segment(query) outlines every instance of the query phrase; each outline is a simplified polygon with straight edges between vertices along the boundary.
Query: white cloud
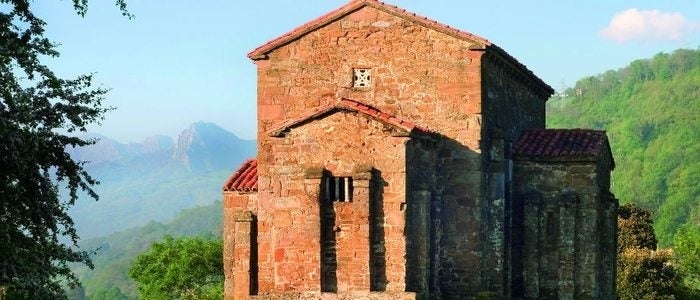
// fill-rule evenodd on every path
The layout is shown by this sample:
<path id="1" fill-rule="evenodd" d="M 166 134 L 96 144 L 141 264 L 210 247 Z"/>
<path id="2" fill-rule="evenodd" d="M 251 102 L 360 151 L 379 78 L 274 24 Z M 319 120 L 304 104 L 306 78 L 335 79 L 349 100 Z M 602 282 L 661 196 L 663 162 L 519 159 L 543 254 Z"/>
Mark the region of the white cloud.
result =
<path id="1" fill-rule="evenodd" d="M 599 34 L 603 37 L 622 43 L 635 40 L 646 41 L 665 41 L 669 40 L 676 41 L 681 40 L 700 28 L 697 23 L 688 20 L 680 13 L 667 13 L 657 10 L 639 10 L 635 8 L 631 8 L 618 13 L 613 17 L 607 27 L 602 29 Z"/>

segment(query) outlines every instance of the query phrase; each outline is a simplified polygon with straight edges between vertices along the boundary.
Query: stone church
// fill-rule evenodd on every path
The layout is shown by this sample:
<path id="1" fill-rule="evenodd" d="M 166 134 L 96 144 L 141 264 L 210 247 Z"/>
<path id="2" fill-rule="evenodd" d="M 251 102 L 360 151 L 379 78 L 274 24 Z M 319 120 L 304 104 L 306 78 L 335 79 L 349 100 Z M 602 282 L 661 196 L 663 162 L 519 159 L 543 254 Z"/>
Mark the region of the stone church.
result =
<path id="1" fill-rule="evenodd" d="M 617 199 L 609 192 L 610 176 L 614 163 L 605 132 L 585 129 L 545 129 L 545 103 L 554 90 L 505 51 L 485 39 L 375 0 L 354 0 L 259 47 L 247 55 L 257 65 L 258 154 L 235 171 L 224 185 L 224 252 L 225 298 L 229 299 L 614 299 L 615 283 Z"/>

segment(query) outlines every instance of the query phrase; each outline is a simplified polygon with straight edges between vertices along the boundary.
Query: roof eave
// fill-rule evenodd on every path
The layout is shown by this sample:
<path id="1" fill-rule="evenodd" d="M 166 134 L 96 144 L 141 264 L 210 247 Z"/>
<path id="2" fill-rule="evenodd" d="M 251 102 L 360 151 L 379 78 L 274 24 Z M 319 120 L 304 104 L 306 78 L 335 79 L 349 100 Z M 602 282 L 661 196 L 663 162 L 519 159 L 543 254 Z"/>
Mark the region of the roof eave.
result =
<path id="1" fill-rule="evenodd" d="M 254 194 L 258 192 L 258 190 L 256 189 L 226 189 L 222 192 L 225 194 Z"/>
<path id="2" fill-rule="evenodd" d="M 500 57 L 505 61 L 510 64 L 515 68 L 522 71 L 523 75 L 528 77 L 542 90 L 543 94 L 547 96 L 546 102 L 550 96 L 554 94 L 554 89 L 540 78 L 531 70 L 526 66 L 520 62 L 514 57 L 508 53 L 503 49 L 495 44 L 491 43 L 491 44 L 485 46 L 483 49 L 475 48 L 474 49 L 470 48 L 470 50 L 487 51 L 491 52 Z"/>
<path id="3" fill-rule="evenodd" d="M 290 43 L 307 34 L 315 30 L 333 22 L 361 8 L 365 5 L 365 1 L 351 1 L 350 3 L 323 15 L 271 40 L 248 53 L 248 57 L 252 60 L 256 60 L 267 59 L 267 54 L 280 47 Z"/>
<path id="4" fill-rule="evenodd" d="M 518 161 L 540 162 L 545 163 L 554 163 L 569 162 L 590 163 L 594 164 L 598 162 L 597 157 L 591 156 L 568 156 L 546 157 L 537 156 L 521 155 L 517 155 L 513 157 L 513 160 Z"/>

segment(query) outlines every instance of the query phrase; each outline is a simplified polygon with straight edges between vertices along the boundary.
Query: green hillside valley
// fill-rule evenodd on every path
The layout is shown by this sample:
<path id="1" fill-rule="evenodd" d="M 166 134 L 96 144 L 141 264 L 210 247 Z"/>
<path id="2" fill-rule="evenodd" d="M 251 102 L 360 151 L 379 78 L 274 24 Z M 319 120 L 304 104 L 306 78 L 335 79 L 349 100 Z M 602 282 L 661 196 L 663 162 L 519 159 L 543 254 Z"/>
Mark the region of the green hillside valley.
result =
<path id="1" fill-rule="evenodd" d="M 592 128 L 607 130 L 616 165 L 613 175 L 612 190 L 621 203 L 633 203 L 653 212 L 654 224 L 660 247 L 671 247 L 676 232 L 682 228 L 698 232 L 700 227 L 700 129 L 700 50 L 681 49 L 670 54 L 660 53 L 649 59 L 637 60 L 618 70 L 610 70 L 598 75 L 581 79 L 572 87 L 547 102 L 547 128 Z"/>

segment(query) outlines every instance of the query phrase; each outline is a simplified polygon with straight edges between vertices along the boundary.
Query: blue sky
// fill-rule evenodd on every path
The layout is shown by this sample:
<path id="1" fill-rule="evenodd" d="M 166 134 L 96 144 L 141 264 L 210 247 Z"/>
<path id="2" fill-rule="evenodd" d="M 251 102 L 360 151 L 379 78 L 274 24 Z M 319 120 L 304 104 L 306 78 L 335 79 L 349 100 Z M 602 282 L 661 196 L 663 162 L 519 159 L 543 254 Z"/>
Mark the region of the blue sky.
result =
<path id="1" fill-rule="evenodd" d="M 60 44 L 61 56 L 48 62 L 60 75 L 69 76 L 93 72 L 97 83 L 112 89 L 105 104 L 116 107 L 101 124 L 91 130 L 124 142 L 137 142 L 150 135 L 163 134 L 174 137 L 194 121 L 213 122 L 243 138 L 255 138 L 256 69 L 246 55 L 252 49 L 316 17 L 345 4 L 348 0 L 258 0 L 254 1 L 188 0 L 171 0 L 127 1 L 129 10 L 136 16 L 132 21 L 122 16 L 111 0 L 91 1 L 87 15 L 83 19 L 75 14 L 70 1 L 32 1 L 34 11 L 47 22 L 47 36 Z M 679 48 L 697 49 L 700 45 L 700 0 L 650 1 L 601 0 L 581 1 L 566 0 L 500 1 L 392 0 L 386 2 L 488 39 L 503 48 L 557 90 L 573 84 L 582 77 L 622 67 L 635 59 L 648 58 L 659 52 L 670 52 Z"/>

